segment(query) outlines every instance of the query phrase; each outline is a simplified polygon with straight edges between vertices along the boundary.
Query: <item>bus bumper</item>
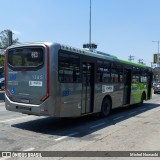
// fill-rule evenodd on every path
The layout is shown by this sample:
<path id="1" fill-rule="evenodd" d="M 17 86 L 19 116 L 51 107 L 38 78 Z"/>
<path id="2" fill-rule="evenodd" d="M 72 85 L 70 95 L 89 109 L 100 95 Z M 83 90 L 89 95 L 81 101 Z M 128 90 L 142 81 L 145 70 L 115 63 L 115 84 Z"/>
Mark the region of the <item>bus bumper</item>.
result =
<path id="1" fill-rule="evenodd" d="M 26 104 L 22 103 L 14 102 L 13 101 L 9 99 L 9 98 L 5 93 L 5 104 L 6 110 L 11 111 L 18 112 L 30 115 L 43 116 L 50 116 L 51 114 L 51 112 L 50 114 L 46 108 L 45 110 L 46 102 L 43 103 L 39 105 L 30 104 Z"/>

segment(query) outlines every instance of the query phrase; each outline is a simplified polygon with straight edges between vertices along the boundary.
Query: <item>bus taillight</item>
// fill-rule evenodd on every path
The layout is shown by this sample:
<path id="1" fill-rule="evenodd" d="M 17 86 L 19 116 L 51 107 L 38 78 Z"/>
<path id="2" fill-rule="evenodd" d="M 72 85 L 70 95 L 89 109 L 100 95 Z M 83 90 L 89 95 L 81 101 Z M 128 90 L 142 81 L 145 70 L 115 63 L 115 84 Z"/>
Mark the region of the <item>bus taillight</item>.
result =
<path id="1" fill-rule="evenodd" d="M 6 90 L 6 71 L 7 67 L 6 69 L 7 61 L 8 49 L 5 51 L 5 55 L 4 68 L 4 79 L 5 77 L 4 84 L 4 90 Z"/>
<path id="2" fill-rule="evenodd" d="M 4 79 L 5 77 L 4 82 L 4 88 L 5 92 L 8 97 L 12 97 L 11 96 L 7 89 L 7 72 L 6 74 L 7 70 L 7 65 L 8 53 L 8 49 L 6 49 L 5 54 L 4 68 Z"/>
<path id="3" fill-rule="evenodd" d="M 46 67 L 46 78 L 47 76 L 46 83 L 46 95 L 39 100 L 42 102 L 44 102 L 49 96 L 49 91 L 50 93 L 49 88 L 49 82 L 50 84 L 49 77 L 50 79 L 49 70 L 49 47 L 46 45 L 45 44 L 46 48 L 46 64 L 47 62 Z"/>

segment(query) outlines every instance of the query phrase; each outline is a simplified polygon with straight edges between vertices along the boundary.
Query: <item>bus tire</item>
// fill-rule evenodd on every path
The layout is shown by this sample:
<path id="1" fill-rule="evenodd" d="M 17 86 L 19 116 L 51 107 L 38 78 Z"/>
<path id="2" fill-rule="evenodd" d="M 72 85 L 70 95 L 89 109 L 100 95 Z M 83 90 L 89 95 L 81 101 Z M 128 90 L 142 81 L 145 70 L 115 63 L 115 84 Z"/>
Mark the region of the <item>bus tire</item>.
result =
<path id="1" fill-rule="evenodd" d="M 141 100 L 140 104 L 143 105 L 145 98 L 145 94 L 144 92 L 141 96 Z"/>
<path id="2" fill-rule="evenodd" d="M 101 110 L 101 117 L 106 117 L 110 114 L 112 106 L 111 105 L 111 101 L 107 98 L 105 98 L 102 103 Z"/>

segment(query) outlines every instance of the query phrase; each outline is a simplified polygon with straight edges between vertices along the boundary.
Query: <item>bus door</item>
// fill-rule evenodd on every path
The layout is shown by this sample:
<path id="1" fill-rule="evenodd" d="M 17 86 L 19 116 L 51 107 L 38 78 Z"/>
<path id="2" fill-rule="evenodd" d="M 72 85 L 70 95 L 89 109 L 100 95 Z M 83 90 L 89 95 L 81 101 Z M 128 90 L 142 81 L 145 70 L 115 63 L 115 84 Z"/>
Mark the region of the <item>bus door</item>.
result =
<path id="1" fill-rule="evenodd" d="M 124 105 L 129 104 L 130 104 L 131 90 L 131 69 L 126 69 L 124 75 L 125 73 L 124 78 L 125 76 L 124 85 L 124 90 L 123 103 Z"/>
<path id="2" fill-rule="evenodd" d="M 94 95 L 94 65 L 93 63 L 83 62 L 82 65 L 82 114 L 86 114 L 92 112 L 93 112 Z"/>

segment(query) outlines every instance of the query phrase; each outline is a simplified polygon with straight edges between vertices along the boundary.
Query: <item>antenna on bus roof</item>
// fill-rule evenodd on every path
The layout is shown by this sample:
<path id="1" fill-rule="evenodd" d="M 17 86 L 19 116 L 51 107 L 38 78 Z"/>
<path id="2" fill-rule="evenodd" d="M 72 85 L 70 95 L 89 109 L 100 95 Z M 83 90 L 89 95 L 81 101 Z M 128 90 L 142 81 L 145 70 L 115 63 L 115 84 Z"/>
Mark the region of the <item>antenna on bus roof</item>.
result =
<path id="1" fill-rule="evenodd" d="M 90 10 L 89 23 L 89 43 L 83 44 L 83 48 L 89 48 L 87 49 L 92 50 L 97 48 L 97 44 L 91 43 L 91 0 L 90 1 Z"/>

